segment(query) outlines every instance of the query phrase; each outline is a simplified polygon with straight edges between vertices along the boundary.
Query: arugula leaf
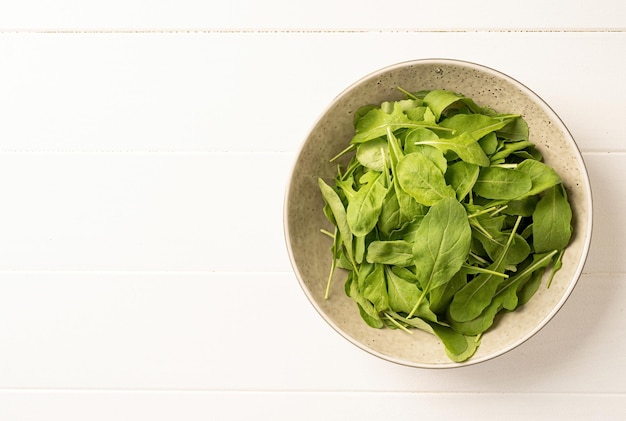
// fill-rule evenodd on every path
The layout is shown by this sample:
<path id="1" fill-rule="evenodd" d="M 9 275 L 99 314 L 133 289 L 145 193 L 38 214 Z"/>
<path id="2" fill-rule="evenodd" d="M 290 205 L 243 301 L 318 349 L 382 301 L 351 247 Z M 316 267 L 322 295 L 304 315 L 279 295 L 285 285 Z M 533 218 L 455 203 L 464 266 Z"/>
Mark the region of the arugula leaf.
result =
<path id="1" fill-rule="evenodd" d="M 446 183 L 454 189 L 456 197 L 458 201 L 463 201 L 467 195 L 471 192 L 479 174 L 479 169 L 478 165 L 463 161 L 459 161 L 449 166 L 448 170 L 445 175 Z"/>
<path id="2" fill-rule="evenodd" d="M 395 240 L 393 241 L 374 241 L 369 244 L 366 260 L 370 263 L 377 263 L 404 267 L 413 265 L 414 257 L 412 251 L 413 247 L 411 243 L 403 240 Z"/>
<path id="3" fill-rule="evenodd" d="M 481 273 L 463 287 L 454 297 L 448 309 L 448 313 L 451 319 L 458 322 L 464 322 L 469 321 L 479 316 L 485 308 L 491 304 L 493 297 L 502 278 L 490 273 Z M 518 217 L 517 222 L 510 235 L 506 244 L 501 250 L 497 260 L 487 267 L 493 272 L 502 273 L 506 265 L 506 257 L 520 222 L 522 217 Z"/>
<path id="4" fill-rule="evenodd" d="M 362 284 L 362 291 L 363 297 L 372 303 L 377 314 L 379 314 L 389 308 L 389 304 L 387 290 L 387 285 L 384 270 L 384 266 L 379 264 L 375 264 L 370 272 L 364 278 Z"/>
<path id="5" fill-rule="evenodd" d="M 547 190 L 546 194 L 539 201 L 533 214 L 533 244 L 535 252 L 540 253 L 547 252 L 553 250 L 560 250 L 566 247 L 570 240 L 572 233 L 572 211 L 570 205 L 565 196 L 563 188 L 559 186 L 555 186 Z"/>
<path id="6" fill-rule="evenodd" d="M 349 228 L 355 236 L 364 236 L 374 228 L 377 222 L 382 209 L 384 199 L 387 193 L 387 189 L 384 184 L 384 178 L 380 172 L 369 172 L 360 180 L 365 183 L 356 193 L 347 206 L 346 217 Z"/>
<path id="7" fill-rule="evenodd" d="M 320 178 L 318 180 L 318 184 L 324 199 L 330 208 L 347 254 L 354 267 L 355 266 L 352 242 L 353 236 L 347 221 L 346 212 L 344 206 L 336 192 Z"/>
<path id="8" fill-rule="evenodd" d="M 510 200 L 515 199 L 528 193 L 532 187 L 532 181 L 530 176 L 524 172 L 518 170 L 499 167 L 486 167 L 481 169 L 478 177 L 474 185 L 474 192 L 483 197 L 489 199 L 499 199 Z"/>
<path id="9" fill-rule="evenodd" d="M 441 200 L 431 207 L 419 226 L 416 236 L 420 239 L 414 243 L 413 252 L 415 259 L 415 273 L 423 288 L 423 295 L 436 288 L 448 282 L 456 272 L 458 272 L 469 254 L 471 239 L 471 231 L 465 209 L 455 198 L 447 198 Z"/>
<path id="10" fill-rule="evenodd" d="M 323 213 L 335 227 L 334 232 L 322 231 L 332 239 L 330 272 L 325 295 L 327 299 L 333 274 L 338 270 L 348 271 L 344 287 L 346 293 L 354 301 L 362 319 L 370 327 L 398 329 L 410 333 L 415 327 L 438 337 L 450 360 L 461 362 L 472 357 L 480 344 L 482 334 L 491 328 L 501 313 L 513 311 L 528 302 L 541 285 L 544 273 L 552 265 L 546 288 L 562 265 L 564 252 L 572 237 L 572 212 L 562 180 L 555 170 L 545 163 L 529 137 L 528 125 L 518 114 L 500 114 L 457 93 L 443 90 L 412 92 L 399 88 L 408 98 L 361 107 L 355 114 L 355 132 L 347 147 L 330 161 L 346 154 L 354 154 L 346 168 L 339 166 L 333 188 L 318 178 L 318 184 L 324 200 Z"/>
<path id="11" fill-rule="evenodd" d="M 385 161 L 386 161 L 388 154 L 388 144 L 386 140 L 381 138 L 377 138 L 366 142 L 360 143 L 356 149 L 356 157 L 360 164 L 369 169 L 380 172 L 383 172 L 388 165 Z"/>
<path id="12" fill-rule="evenodd" d="M 410 132 L 407 136 L 407 142 L 416 146 L 423 145 L 428 145 L 433 146 L 439 149 L 443 152 L 451 151 L 458 155 L 463 161 L 482 166 L 486 166 L 490 165 L 490 161 L 482 148 L 474 137 L 466 133 L 462 133 L 456 137 L 431 139 L 427 140 L 414 139 L 414 132 Z"/>
<path id="13" fill-rule="evenodd" d="M 493 132 L 501 129 L 505 127 L 513 120 L 518 117 L 514 115 L 510 116 L 488 116 L 480 114 L 458 114 L 440 121 L 440 127 L 444 127 L 452 130 L 451 134 L 458 133 L 464 133 L 475 142 L 487 135 Z"/>
<path id="14" fill-rule="evenodd" d="M 421 122 L 410 119 L 403 110 L 402 105 L 396 101 L 388 112 L 378 108 L 372 109 L 363 116 L 356 124 L 356 133 L 352 139 L 353 144 L 361 143 L 385 136 L 388 129 L 395 131 L 399 129 L 406 128 L 431 127 L 437 129 L 437 126 L 428 122 Z M 441 130 L 448 130 L 442 127 Z"/>
<path id="15" fill-rule="evenodd" d="M 446 184 L 443 173 L 432 161 L 422 154 L 413 153 L 405 156 L 398 162 L 396 172 L 397 179 L 401 188 L 418 202 L 426 206 L 432 206 L 442 199 L 447 198 L 455 197 L 455 192 L 451 187 Z"/>
<path id="16" fill-rule="evenodd" d="M 347 295 L 356 302 L 360 315 L 368 325 L 374 328 L 383 328 L 384 324 L 379 314 L 374 305 L 366 298 L 358 287 L 358 283 L 352 276 L 348 276 L 345 287 Z"/>
<path id="17" fill-rule="evenodd" d="M 386 267 L 387 284 L 389 301 L 389 306 L 394 312 L 407 314 L 412 310 L 417 303 L 421 292 L 416 283 L 407 280 L 399 274 L 388 267 Z M 424 300 L 418 307 L 415 313 L 421 320 L 437 322 L 437 315 L 430 309 L 428 301 Z"/>
<path id="18" fill-rule="evenodd" d="M 562 181 L 560 176 L 556 172 L 556 171 L 547 165 L 539 161 L 532 159 L 526 159 L 516 166 L 516 170 L 527 173 L 531 180 L 531 189 L 521 197 L 517 198 L 518 200 L 524 197 L 536 195 L 543 192 L 549 188 L 561 183 Z"/>
<path id="19" fill-rule="evenodd" d="M 503 308 L 511 312 L 521 303 L 525 303 L 535 291 L 541 281 L 541 276 L 545 267 L 549 264 L 554 252 L 547 254 L 534 256 L 532 263 L 505 282 L 499 285 L 493 295 L 493 299 L 480 315 L 471 320 L 461 321 L 451 320 L 451 327 L 455 330 L 465 335 L 477 335 L 488 330 L 493 324 L 496 316 Z M 522 299 L 518 297 L 520 289 L 522 292 Z M 531 287 L 527 289 L 523 288 Z"/>
<path id="20" fill-rule="evenodd" d="M 529 139 L 529 130 L 528 125 L 524 119 L 519 117 L 513 119 L 505 126 L 503 128 L 496 131 L 497 136 L 503 139 L 506 139 L 510 141 L 524 141 Z"/>

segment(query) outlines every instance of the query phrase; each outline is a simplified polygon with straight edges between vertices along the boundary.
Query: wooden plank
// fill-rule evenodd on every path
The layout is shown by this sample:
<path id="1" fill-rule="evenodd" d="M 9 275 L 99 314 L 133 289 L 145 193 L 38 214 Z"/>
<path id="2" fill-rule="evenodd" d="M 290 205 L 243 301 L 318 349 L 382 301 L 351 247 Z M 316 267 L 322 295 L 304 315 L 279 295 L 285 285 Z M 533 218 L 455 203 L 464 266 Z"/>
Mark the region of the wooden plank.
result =
<path id="1" fill-rule="evenodd" d="M 0 153 L 0 191 L 4 204 L 0 211 L 0 270 L 37 270 L 260 271 L 290 271 L 291 267 L 287 255 L 283 231 L 283 206 L 285 189 L 294 155 L 286 153 Z M 624 184 L 614 182 L 622 177 L 624 153 L 591 153 L 585 155 L 592 183 L 596 216 L 590 254 L 584 271 L 591 273 L 626 272 L 626 262 L 620 256 L 626 245 L 620 203 L 626 195 Z"/>
<path id="2" fill-rule="evenodd" d="M 35 154 L 0 154 L 0 187 L 4 204 L 0 211 L 0 269 L 12 270 L 116 270 L 215 271 L 285 270 L 289 268 L 282 226 L 283 197 L 290 158 L 287 154 L 243 154 L 233 153 L 187 154 L 146 153 L 136 154 Z"/>
<path id="3" fill-rule="evenodd" d="M 85 7 L 83 3 L 76 0 L 60 0 L 53 4 L 39 0 L 26 0 L 2 11 L 0 22 L 0 28 L 7 30 L 19 29 L 118 30 L 183 29 L 211 28 L 216 29 L 290 29 L 307 30 L 416 29 L 420 30 L 541 29 L 555 30 L 606 29 L 624 28 L 622 17 L 625 11 L 622 2 L 603 0 L 591 3 L 584 2 L 573 5 L 557 2 L 546 3 L 539 0 L 527 0 L 523 6 L 503 7 L 501 3 L 491 0 L 476 4 L 455 0 L 448 1 L 445 8 L 434 2 L 416 2 L 400 0 L 390 7 L 371 2 L 321 0 L 315 3 L 272 0 L 261 3 L 248 0 L 233 0 L 227 3 L 202 2 L 198 0 L 177 1 L 175 8 L 170 1 L 159 0 L 151 2 L 149 7 L 137 0 L 126 1 L 114 0 Z"/>
<path id="4" fill-rule="evenodd" d="M 585 275 L 564 307 L 546 327 L 522 346 L 492 361 L 465 368 L 439 371 L 404 367 L 374 357 L 351 344 L 329 327 L 313 309 L 291 273 L 189 273 L 1 272 L 0 277 L 0 374 L 0 389 L 68 389 L 222 391 L 283 391 L 449 393 L 557 393 L 626 394 L 626 379 L 619 375 L 626 367 L 626 338 L 622 335 L 623 305 L 626 295 L 626 275 Z"/>
<path id="5" fill-rule="evenodd" d="M 148 419 L 155 421 L 178 419 L 190 421 L 216 419 L 225 421 L 270 420 L 344 420 L 350 418 L 369 420 L 421 417 L 438 420 L 479 419 L 500 419 L 505 413 L 508 420 L 601 419 L 609 421 L 622 420 L 626 415 L 626 399 L 625 395 L 569 394 L 552 393 L 548 394 L 465 393 L 461 394 L 432 393 L 420 394 L 391 392 L 387 393 L 277 392 L 209 392 L 83 391 L 0 391 L 0 417 L 17 421 L 30 421 L 44 419 L 48 421 L 110 420 L 125 421 Z"/>
<path id="6" fill-rule="evenodd" d="M 623 77 L 622 53 L 626 44 L 626 32 L 579 33 L 475 32 L 291 32 L 270 32 L 91 33 L 0 33 L 0 116 L 0 151 L 216 151 L 259 152 L 296 151 L 315 121 L 333 98 L 352 83 L 371 72 L 394 63 L 421 58 L 444 57 L 472 61 L 489 66 L 508 74 L 531 88 L 551 105 L 569 127 L 583 151 L 625 151 L 620 125 L 598 120 L 600 115 L 626 108 L 626 85 L 617 82 Z"/>

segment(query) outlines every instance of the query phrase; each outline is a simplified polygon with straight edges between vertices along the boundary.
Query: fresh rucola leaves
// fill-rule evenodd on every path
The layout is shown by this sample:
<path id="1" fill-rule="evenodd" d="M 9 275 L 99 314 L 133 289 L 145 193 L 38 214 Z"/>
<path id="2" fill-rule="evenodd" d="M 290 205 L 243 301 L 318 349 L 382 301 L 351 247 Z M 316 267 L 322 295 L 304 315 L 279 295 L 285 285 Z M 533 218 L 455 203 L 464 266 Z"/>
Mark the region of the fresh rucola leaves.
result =
<path id="1" fill-rule="evenodd" d="M 478 195 L 484 198 L 491 199 L 497 199 L 512 200 L 523 196 L 531 190 L 532 186 L 532 181 L 529 175 L 519 170 L 500 167 L 491 166 L 482 168 L 474 185 L 473 191 Z"/>
<path id="2" fill-rule="evenodd" d="M 402 189 L 411 196 L 419 203 L 425 206 L 431 206 L 445 198 L 455 197 L 455 192 L 451 187 L 446 184 L 443 172 L 433 161 L 426 156 L 420 153 L 413 153 L 405 156 L 397 163 L 397 178 Z"/>
<path id="3" fill-rule="evenodd" d="M 361 237 L 367 235 L 376 225 L 382 209 L 383 201 L 386 195 L 387 189 L 384 184 L 385 180 L 381 172 L 369 171 L 361 179 L 362 184 L 360 188 L 349 202 L 347 207 L 346 214 L 347 222 L 350 229 L 354 236 Z"/>
<path id="4" fill-rule="evenodd" d="M 386 164 L 388 167 L 388 165 L 385 161 L 389 155 L 388 150 L 388 143 L 383 138 L 379 138 L 362 143 L 357 146 L 356 153 L 356 157 L 359 163 L 365 167 L 372 170 L 383 172 Z"/>
<path id="5" fill-rule="evenodd" d="M 416 233 L 416 240 L 413 245 L 415 272 L 423 290 L 419 300 L 423 298 L 428 292 L 445 284 L 451 280 L 455 273 L 459 271 L 469 254 L 471 239 L 471 230 L 465 209 L 455 198 L 450 197 L 439 201 L 431 207 L 421 223 Z M 417 308 L 418 303 L 409 316 L 410 318 Z"/>
<path id="6" fill-rule="evenodd" d="M 472 190 L 479 174 L 479 169 L 478 165 L 459 160 L 451 165 L 449 167 L 445 175 L 446 183 L 452 187 L 455 191 L 457 200 L 463 201 Z"/>
<path id="7" fill-rule="evenodd" d="M 547 288 L 562 264 L 563 255 L 572 236 L 572 211 L 560 176 L 546 163 L 531 141 L 528 125 L 520 115 L 499 113 L 457 93 L 443 90 L 409 92 L 399 87 L 407 99 L 365 105 L 355 113 L 355 134 L 331 161 L 347 154 L 353 155 L 346 166 L 341 166 L 334 180 L 317 180 L 324 202 L 323 213 L 335 229 L 322 231 L 331 238 L 331 267 L 326 293 L 336 271 L 348 272 L 343 290 L 353 299 L 364 322 L 373 328 L 419 329 L 437 336 L 451 361 L 461 362 L 471 358 L 479 347 L 482 336 L 503 313 L 513 311 L 528 302 L 543 283 L 544 273 L 548 274 Z"/>
<path id="8" fill-rule="evenodd" d="M 560 250 L 566 247 L 570 240 L 572 229 L 571 225 L 572 213 L 570 205 L 564 193 L 561 185 L 549 188 L 541 200 L 537 203 L 533 216 L 533 243 L 536 252 L 548 252 L 552 250 Z"/>

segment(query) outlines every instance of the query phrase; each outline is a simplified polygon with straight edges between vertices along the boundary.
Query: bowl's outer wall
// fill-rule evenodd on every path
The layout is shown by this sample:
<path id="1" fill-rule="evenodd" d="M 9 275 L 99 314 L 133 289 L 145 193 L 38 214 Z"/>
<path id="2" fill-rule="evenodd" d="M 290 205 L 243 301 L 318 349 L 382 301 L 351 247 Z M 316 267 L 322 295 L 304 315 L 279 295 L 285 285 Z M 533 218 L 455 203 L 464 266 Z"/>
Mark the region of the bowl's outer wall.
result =
<path id="1" fill-rule="evenodd" d="M 339 270 L 334 279 L 329 299 L 325 300 L 324 295 L 331 262 L 331 240 L 320 232 L 320 228 L 333 229 L 322 213 L 323 202 L 317 184 L 318 176 L 330 183 L 337 172 L 337 163 L 330 163 L 329 159 L 347 146 L 354 133 L 353 118 L 359 106 L 404 98 L 397 86 L 411 91 L 445 89 L 457 92 L 471 98 L 480 105 L 489 106 L 499 112 L 521 114 L 529 125 L 530 139 L 544 156 L 545 161 L 561 175 L 573 208 L 575 235 L 564 256 L 563 266 L 547 289 L 544 284 L 528 304 L 501 318 L 494 327 L 483 336 L 481 345 L 474 357 L 465 364 L 480 362 L 508 351 L 528 339 L 550 320 L 566 300 L 579 277 L 588 251 L 591 232 L 591 194 L 588 177 L 579 151 L 569 132 L 558 117 L 542 100 L 520 83 L 494 70 L 470 63 L 447 60 L 418 60 L 388 67 L 365 77 L 339 95 L 316 123 L 303 145 L 295 163 L 287 192 L 285 207 L 286 240 L 296 275 L 309 299 L 325 320 L 342 335 L 359 347 L 378 356 L 397 363 L 420 367 L 451 367 L 459 365 L 448 359 L 440 342 L 434 336 L 418 331 L 411 335 L 395 330 L 370 328 L 361 319 L 355 304 L 343 292 L 345 275 Z"/>

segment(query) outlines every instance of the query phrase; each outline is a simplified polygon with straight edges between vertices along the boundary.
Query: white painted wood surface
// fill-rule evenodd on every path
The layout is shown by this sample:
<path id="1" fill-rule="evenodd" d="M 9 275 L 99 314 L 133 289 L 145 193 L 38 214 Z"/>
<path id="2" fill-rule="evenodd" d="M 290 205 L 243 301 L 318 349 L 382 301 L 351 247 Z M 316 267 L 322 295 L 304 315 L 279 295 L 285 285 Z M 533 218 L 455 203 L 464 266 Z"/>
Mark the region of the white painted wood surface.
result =
<path id="1" fill-rule="evenodd" d="M 621 115 L 626 108 L 626 3 L 620 1 L 492 3 L 437 2 L 306 2 L 232 0 L 223 4 L 194 1 L 113 1 L 97 4 L 68 0 L 49 2 L 30 0 L 0 5 L 0 275 L 0 420 L 224 420 L 463 419 L 620 420 L 626 418 L 626 262 L 625 183 L 626 150 Z M 407 368 L 377 359 L 347 343 L 324 323 L 307 301 L 292 272 L 284 244 L 282 222 L 283 197 L 292 162 L 306 134 L 329 101 L 350 83 L 374 70 L 399 61 L 431 57 L 460 58 L 493 67 L 528 85 L 552 106 L 572 132 L 587 163 L 594 196 L 594 236 L 584 274 L 569 301 L 550 324 L 523 346 L 493 361 L 461 369 L 438 371 Z"/>

